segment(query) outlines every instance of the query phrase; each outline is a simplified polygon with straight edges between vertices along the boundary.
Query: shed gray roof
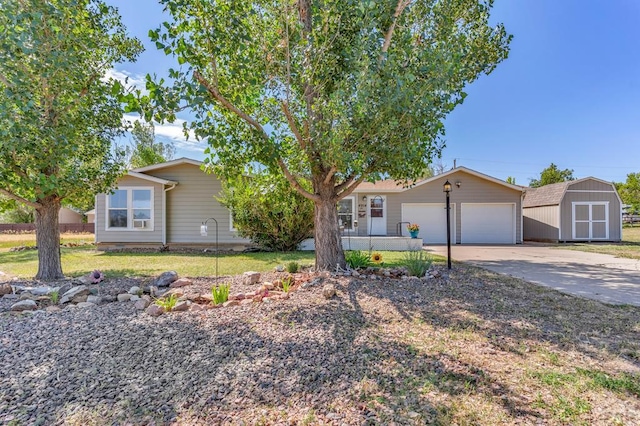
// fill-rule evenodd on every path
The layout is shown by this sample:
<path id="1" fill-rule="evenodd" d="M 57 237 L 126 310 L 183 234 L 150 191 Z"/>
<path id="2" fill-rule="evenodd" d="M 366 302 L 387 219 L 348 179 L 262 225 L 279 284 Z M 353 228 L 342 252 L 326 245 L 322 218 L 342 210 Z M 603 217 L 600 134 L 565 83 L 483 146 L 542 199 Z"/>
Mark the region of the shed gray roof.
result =
<path id="1" fill-rule="evenodd" d="M 567 188 L 571 184 L 576 182 L 574 181 L 568 181 L 552 184 L 551 184 L 536 188 L 525 188 L 525 195 L 523 203 L 523 208 L 553 205 L 557 205 L 561 202 Z"/>

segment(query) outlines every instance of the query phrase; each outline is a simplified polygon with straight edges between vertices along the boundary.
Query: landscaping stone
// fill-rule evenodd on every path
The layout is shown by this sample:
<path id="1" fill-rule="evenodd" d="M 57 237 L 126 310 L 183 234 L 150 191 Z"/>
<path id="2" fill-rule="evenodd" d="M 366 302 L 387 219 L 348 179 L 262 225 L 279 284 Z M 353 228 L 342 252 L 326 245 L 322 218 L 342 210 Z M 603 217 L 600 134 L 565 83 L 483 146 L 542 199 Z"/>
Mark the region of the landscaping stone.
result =
<path id="1" fill-rule="evenodd" d="M 141 299 L 140 296 L 136 295 L 131 295 L 129 299 L 129 301 L 136 302 Z"/>
<path id="2" fill-rule="evenodd" d="M 241 293 L 237 293 L 239 294 L 231 295 L 228 298 L 228 300 L 242 300 L 246 298 L 245 294 Z"/>
<path id="3" fill-rule="evenodd" d="M 37 305 L 35 301 L 27 299 L 28 300 L 23 300 L 16 303 L 12 305 L 10 309 L 15 312 L 29 311 L 33 311 L 37 309 Z"/>
<path id="4" fill-rule="evenodd" d="M 172 288 L 178 288 L 192 285 L 193 282 L 190 279 L 186 278 L 180 278 L 170 284 L 169 287 Z"/>
<path id="5" fill-rule="evenodd" d="M 138 295 L 139 291 L 140 293 L 141 291 L 140 287 L 136 286 L 132 286 L 129 290 L 128 293 L 132 295 Z"/>
<path id="6" fill-rule="evenodd" d="M 145 310 L 145 312 L 149 315 L 153 317 L 156 317 L 162 315 L 165 311 L 163 307 L 154 304 L 150 304 Z"/>
<path id="7" fill-rule="evenodd" d="M 121 293 L 123 294 L 118 294 L 117 297 L 118 302 L 126 302 L 130 300 L 131 299 L 131 295 L 127 293 Z"/>
<path id="8" fill-rule="evenodd" d="M 275 285 L 269 282 L 264 282 L 262 286 L 264 288 L 267 290 L 273 290 L 275 287 Z"/>
<path id="9" fill-rule="evenodd" d="M 173 271 L 168 271 L 163 273 L 154 281 L 153 285 L 160 288 L 162 287 L 166 287 L 171 286 L 169 285 L 177 280 L 178 280 L 178 276 L 177 272 Z"/>
<path id="10" fill-rule="evenodd" d="M 57 287 L 43 286 L 45 287 L 39 287 L 31 288 L 30 291 L 33 295 L 40 296 L 44 296 L 49 295 L 54 292 L 59 290 L 59 288 Z"/>
<path id="11" fill-rule="evenodd" d="M 19 295 L 19 300 L 36 300 L 36 296 L 34 295 L 29 292 L 24 292 Z"/>
<path id="12" fill-rule="evenodd" d="M 10 284 L 6 283 L 2 283 L 1 285 L 0 283 L 0 296 L 1 296 L 14 293 L 13 292 L 13 290 Z"/>
<path id="13" fill-rule="evenodd" d="M 88 298 L 87 299 L 86 302 L 96 304 L 96 305 L 101 303 L 102 302 L 102 298 L 100 296 L 90 295 L 86 297 Z"/>
<path id="14" fill-rule="evenodd" d="M 114 302 L 117 300 L 116 296 L 110 295 L 104 295 L 106 296 L 101 296 L 103 302 L 109 303 Z"/>
<path id="15" fill-rule="evenodd" d="M 247 285 L 256 284 L 260 282 L 261 274 L 258 272 L 252 271 L 248 271 L 243 274 L 244 284 Z"/>
<path id="16" fill-rule="evenodd" d="M 241 306 L 242 305 L 248 305 L 253 303 L 254 302 L 253 299 L 249 298 L 247 298 L 239 301 Z"/>
<path id="17" fill-rule="evenodd" d="M 20 295 L 11 293 L 9 294 L 4 294 L 6 295 L 2 296 L 2 299 L 7 300 L 18 300 Z"/>
<path id="18" fill-rule="evenodd" d="M 64 293 L 61 297 L 59 303 L 62 304 L 68 303 L 78 296 L 89 296 L 90 292 L 87 286 L 83 285 L 73 287 Z"/>
<path id="19" fill-rule="evenodd" d="M 148 291 L 151 297 L 157 297 L 158 291 L 158 287 L 154 286 L 149 286 L 149 287 Z"/>
<path id="20" fill-rule="evenodd" d="M 45 311 L 48 312 L 53 313 L 61 311 L 61 308 L 57 306 L 49 306 L 45 308 Z"/>
<path id="21" fill-rule="evenodd" d="M 334 285 L 332 284 L 328 284 L 323 287 L 322 292 L 323 295 L 325 299 L 329 299 L 333 298 L 336 294 L 336 289 Z"/>
<path id="22" fill-rule="evenodd" d="M 172 311 L 179 312 L 183 312 L 189 310 L 189 303 L 186 301 L 182 301 L 177 303 L 176 304 L 173 308 Z"/>
<path id="23" fill-rule="evenodd" d="M 283 265 L 278 265 L 273 269 L 277 272 L 284 272 L 285 268 L 285 266 Z"/>
<path id="24" fill-rule="evenodd" d="M 240 301 L 238 300 L 228 300 L 228 301 L 223 303 L 223 307 L 229 307 L 236 306 L 240 305 Z"/>
<path id="25" fill-rule="evenodd" d="M 136 301 L 134 305 L 135 309 L 140 310 L 144 310 L 149 306 L 151 302 L 148 300 L 141 298 L 140 300 Z"/>
<path id="26" fill-rule="evenodd" d="M 86 302 L 88 298 L 88 296 L 86 295 L 77 295 L 79 296 L 75 296 L 71 301 L 71 302 L 76 304 Z"/>
<path id="27" fill-rule="evenodd" d="M 89 308 L 96 307 L 96 304 L 89 302 L 81 302 L 77 304 L 78 309 L 79 308 Z"/>

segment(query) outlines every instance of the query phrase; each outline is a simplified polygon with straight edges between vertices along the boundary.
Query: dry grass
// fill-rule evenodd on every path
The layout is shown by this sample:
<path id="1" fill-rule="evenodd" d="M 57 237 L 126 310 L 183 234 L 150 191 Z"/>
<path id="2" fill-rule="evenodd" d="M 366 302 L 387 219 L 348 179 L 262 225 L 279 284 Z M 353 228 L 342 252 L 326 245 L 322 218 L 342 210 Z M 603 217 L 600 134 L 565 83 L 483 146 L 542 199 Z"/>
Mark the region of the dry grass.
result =
<path id="1" fill-rule="evenodd" d="M 634 226 L 627 226 L 623 228 L 623 241 L 620 243 L 580 243 L 562 244 L 559 248 L 589 252 L 608 254 L 618 257 L 636 259 L 640 259 L 640 228 L 639 224 Z"/>

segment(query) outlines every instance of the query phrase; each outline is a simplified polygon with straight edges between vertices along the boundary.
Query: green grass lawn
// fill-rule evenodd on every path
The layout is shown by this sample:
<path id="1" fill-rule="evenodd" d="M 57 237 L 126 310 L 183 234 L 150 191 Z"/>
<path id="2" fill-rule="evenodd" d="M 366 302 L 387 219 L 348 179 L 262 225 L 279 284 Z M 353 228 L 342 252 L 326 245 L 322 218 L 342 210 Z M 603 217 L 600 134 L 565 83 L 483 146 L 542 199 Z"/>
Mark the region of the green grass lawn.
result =
<path id="1" fill-rule="evenodd" d="M 168 270 L 175 270 L 181 276 L 195 277 L 215 275 L 216 260 L 214 253 L 192 252 L 108 252 L 98 251 L 91 245 L 82 245 L 92 242 L 94 236 L 85 234 L 64 234 L 61 239 L 62 243 L 76 243 L 80 247 L 61 248 L 63 273 L 68 276 L 80 276 L 98 268 L 110 277 L 138 276 L 140 277 L 157 275 Z M 314 252 L 274 252 L 221 254 L 218 259 L 219 275 L 237 275 L 249 270 L 262 271 L 270 271 L 277 265 L 284 265 L 294 261 L 302 265 L 312 265 L 314 261 Z M 0 234 L 0 270 L 11 275 L 23 278 L 30 278 L 36 275 L 38 262 L 36 250 L 30 250 L 11 252 L 9 248 L 19 246 L 34 246 L 36 237 L 32 234 L 6 235 Z M 404 252 L 382 252 L 384 266 L 400 266 Z"/>
<path id="2" fill-rule="evenodd" d="M 618 257 L 636 259 L 640 259 L 640 228 L 639 224 L 634 226 L 625 226 L 623 229 L 623 241 L 620 243 L 574 243 L 558 245 L 558 248 L 598 253 L 609 254 Z"/>

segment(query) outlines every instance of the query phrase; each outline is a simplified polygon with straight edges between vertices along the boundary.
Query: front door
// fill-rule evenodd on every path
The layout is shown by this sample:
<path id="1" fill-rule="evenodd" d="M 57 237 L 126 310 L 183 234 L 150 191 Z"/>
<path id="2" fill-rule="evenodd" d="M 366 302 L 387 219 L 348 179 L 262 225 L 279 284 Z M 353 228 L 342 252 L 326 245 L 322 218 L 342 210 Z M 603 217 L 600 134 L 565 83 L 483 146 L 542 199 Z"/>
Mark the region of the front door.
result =
<path id="1" fill-rule="evenodd" d="M 368 213 L 367 217 L 368 221 L 368 233 L 371 235 L 387 235 L 386 196 L 380 195 L 368 196 L 367 204 L 368 202 Z"/>

